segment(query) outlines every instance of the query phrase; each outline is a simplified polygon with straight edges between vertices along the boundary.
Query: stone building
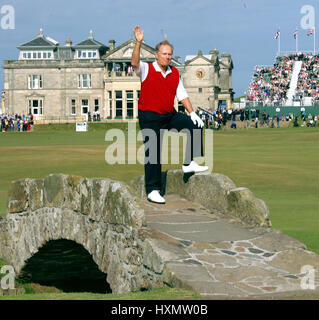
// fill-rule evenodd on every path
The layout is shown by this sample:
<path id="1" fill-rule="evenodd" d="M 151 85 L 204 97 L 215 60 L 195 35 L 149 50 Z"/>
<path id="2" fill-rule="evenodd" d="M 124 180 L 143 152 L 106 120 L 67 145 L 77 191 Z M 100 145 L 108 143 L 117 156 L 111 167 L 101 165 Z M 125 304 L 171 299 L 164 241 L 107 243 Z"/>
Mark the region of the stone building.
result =
<path id="1" fill-rule="evenodd" d="M 211 51 L 210 50 L 209 55 L 203 55 L 201 49 L 196 56 L 186 56 L 185 63 L 181 75 L 185 88 L 186 88 L 192 103 L 195 108 L 200 107 L 207 109 L 214 110 L 220 107 L 232 108 L 233 99 L 232 80 L 232 73 L 233 65 L 231 55 L 227 54 L 222 54 L 220 58 L 218 55 L 219 53 L 216 49 Z"/>
<path id="2" fill-rule="evenodd" d="M 44 35 L 42 29 L 36 38 L 17 47 L 20 51 L 18 60 L 4 60 L 4 91 L 3 98 L 6 112 L 24 114 L 33 113 L 36 120 L 51 121 L 77 121 L 87 119 L 89 114 L 99 113 L 102 120 L 113 120 L 124 121 L 137 118 L 137 111 L 140 88 L 140 79 L 133 70 L 130 63 L 135 41 L 131 39 L 116 47 L 114 40 L 110 40 L 107 46 L 94 39 L 92 30 L 88 38 L 74 46 L 69 37 L 63 46 L 53 39 Z M 215 109 L 219 106 L 231 107 L 233 98 L 231 71 L 233 67 L 231 56 L 223 53 L 219 58 L 217 49 L 204 56 L 200 50 L 197 56 L 187 56 L 183 65 L 177 57 L 173 58 L 172 63 L 180 72 L 184 85 L 188 92 L 192 103 L 195 108 Z M 141 60 L 150 62 L 155 61 L 155 49 L 143 42 L 141 50 Z M 175 109 L 182 108 L 176 100 Z"/>

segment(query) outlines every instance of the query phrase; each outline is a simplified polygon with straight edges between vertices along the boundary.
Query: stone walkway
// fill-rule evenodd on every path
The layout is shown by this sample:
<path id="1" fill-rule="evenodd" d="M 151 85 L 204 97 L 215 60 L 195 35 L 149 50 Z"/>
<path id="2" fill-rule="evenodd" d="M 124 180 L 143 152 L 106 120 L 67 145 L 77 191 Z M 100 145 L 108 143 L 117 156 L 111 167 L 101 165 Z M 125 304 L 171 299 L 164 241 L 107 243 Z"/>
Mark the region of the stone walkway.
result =
<path id="1" fill-rule="evenodd" d="M 178 287 L 190 288 L 199 293 L 206 299 L 319 299 L 319 255 L 307 250 L 304 244 L 292 238 L 270 228 L 250 228 L 235 219 L 216 212 L 212 212 L 200 205 L 181 198 L 175 195 L 166 195 L 166 205 L 160 205 L 151 203 L 146 200 L 140 200 L 140 204 L 145 211 L 147 222 L 146 234 L 154 249 L 161 260 L 166 266 L 168 283 Z M 315 288 L 306 290 L 301 287 L 313 284 L 313 279 Z M 314 269 L 301 270 L 304 265 L 311 265 Z M 309 276 L 310 282 L 306 280 L 305 276 Z"/>

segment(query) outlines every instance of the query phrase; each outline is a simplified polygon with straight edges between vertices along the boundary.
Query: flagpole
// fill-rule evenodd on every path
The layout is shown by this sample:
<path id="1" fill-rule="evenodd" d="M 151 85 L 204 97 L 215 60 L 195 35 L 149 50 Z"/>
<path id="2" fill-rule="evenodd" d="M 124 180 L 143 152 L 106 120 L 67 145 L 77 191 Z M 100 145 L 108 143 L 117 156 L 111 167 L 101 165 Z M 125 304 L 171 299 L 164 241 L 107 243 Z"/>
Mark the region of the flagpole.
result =
<path id="1" fill-rule="evenodd" d="M 313 55 L 316 55 L 316 27 L 314 27 L 313 30 Z"/>
<path id="2" fill-rule="evenodd" d="M 279 31 L 278 42 L 278 56 L 280 56 L 280 29 L 279 27 Z"/>
<path id="3" fill-rule="evenodd" d="M 298 51 L 298 33 L 297 31 L 296 38 L 296 54 Z"/>

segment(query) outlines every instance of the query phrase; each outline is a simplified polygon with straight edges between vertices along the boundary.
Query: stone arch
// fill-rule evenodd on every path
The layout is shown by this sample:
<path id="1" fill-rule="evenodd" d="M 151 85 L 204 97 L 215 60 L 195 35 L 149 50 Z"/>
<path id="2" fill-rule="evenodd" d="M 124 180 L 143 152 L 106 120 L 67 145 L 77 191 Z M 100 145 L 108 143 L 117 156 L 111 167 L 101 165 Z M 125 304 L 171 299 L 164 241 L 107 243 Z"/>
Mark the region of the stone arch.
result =
<path id="1" fill-rule="evenodd" d="M 144 212 L 138 205 L 125 184 L 107 179 L 89 179 L 59 174 L 61 175 L 51 175 L 42 179 L 27 179 L 13 182 L 8 193 L 8 213 L 0 224 L 0 241 L 1 257 L 9 264 L 13 266 L 18 276 L 26 262 L 48 241 L 63 239 L 73 241 L 82 246 L 91 255 L 93 260 L 102 272 L 107 274 L 107 280 L 113 293 L 118 293 L 138 290 L 150 286 L 150 280 L 145 286 L 145 279 L 151 276 L 145 274 L 143 263 L 143 240 L 139 236 L 139 230 L 144 224 Z"/>

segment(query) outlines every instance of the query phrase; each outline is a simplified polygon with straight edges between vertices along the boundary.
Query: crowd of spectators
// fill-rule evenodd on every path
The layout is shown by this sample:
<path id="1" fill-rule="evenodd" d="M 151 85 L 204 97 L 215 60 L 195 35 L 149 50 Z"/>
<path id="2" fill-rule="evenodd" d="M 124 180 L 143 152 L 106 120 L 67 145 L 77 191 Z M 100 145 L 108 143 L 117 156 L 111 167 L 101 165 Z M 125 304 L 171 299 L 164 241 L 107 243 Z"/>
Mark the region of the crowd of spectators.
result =
<path id="1" fill-rule="evenodd" d="M 255 69 L 249 89 L 247 91 L 247 101 L 252 101 L 261 102 L 265 105 L 280 105 L 284 103 L 287 97 L 287 93 L 291 77 L 293 66 L 294 61 L 299 59 L 296 53 L 295 55 L 285 56 L 277 56 L 274 63 L 273 67 L 256 67 Z"/>
<path id="2" fill-rule="evenodd" d="M 279 128 L 281 122 L 287 122 L 294 121 L 294 127 L 299 126 L 299 120 L 303 120 L 301 126 L 313 127 L 317 127 L 318 123 L 319 115 L 312 116 L 310 112 L 307 116 L 303 110 L 299 115 L 294 115 L 291 111 L 288 115 L 283 115 L 275 114 L 274 116 L 270 116 L 266 111 L 260 112 L 259 108 L 255 108 L 247 109 L 249 108 L 233 109 L 218 109 L 211 112 L 200 108 L 197 112 L 205 124 L 205 128 L 209 129 L 218 130 L 222 128 L 222 126 L 226 126 L 227 122 L 231 122 L 229 127 L 236 129 L 238 122 L 246 122 L 245 127 L 252 127 L 252 126 L 256 128 L 260 127 Z"/>
<path id="3" fill-rule="evenodd" d="M 298 80 L 296 91 L 294 99 L 297 100 L 301 100 L 306 97 L 312 97 L 314 103 L 319 102 L 319 86 L 318 88 L 319 82 L 319 55 L 314 55 L 311 53 L 306 54 L 301 54 L 301 58 L 303 62 L 301 68 L 299 75 Z"/>
<path id="4" fill-rule="evenodd" d="M 31 112 L 29 115 L 9 114 L 1 114 L 0 117 L 0 132 L 18 132 L 29 131 L 33 131 L 34 122 L 33 121 L 33 115 Z"/>
<path id="5" fill-rule="evenodd" d="M 308 97 L 313 97 L 312 101 L 314 104 L 319 103 L 319 55 L 315 55 L 312 53 L 294 53 L 287 56 L 276 56 L 273 67 L 256 67 L 254 71 L 250 85 L 247 91 L 246 101 L 262 102 L 265 106 L 283 105 L 287 98 L 287 94 L 290 84 L 293 67 L 295 61 L 302 61 L 301 69 L 298 77 L 298 81 L 294 101 L 302 101 L 303 98 Z"/>

